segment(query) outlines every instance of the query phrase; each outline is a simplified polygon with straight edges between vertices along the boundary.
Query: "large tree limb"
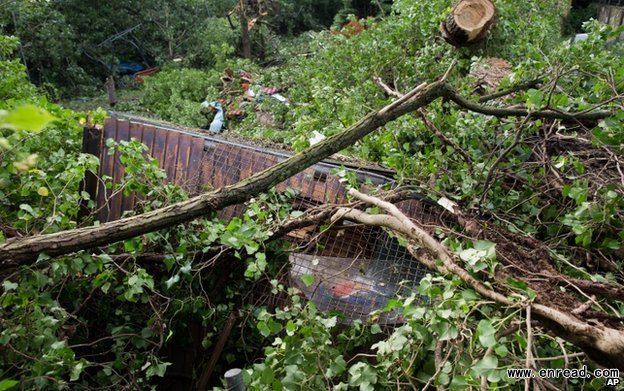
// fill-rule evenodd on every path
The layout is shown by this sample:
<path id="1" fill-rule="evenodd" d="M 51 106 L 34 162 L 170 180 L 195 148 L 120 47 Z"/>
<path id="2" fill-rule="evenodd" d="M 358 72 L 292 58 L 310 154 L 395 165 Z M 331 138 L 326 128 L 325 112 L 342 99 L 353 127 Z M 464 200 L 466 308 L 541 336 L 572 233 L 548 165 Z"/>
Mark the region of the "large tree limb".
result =
<path id="1" fill-rule="evenodd" d="M 356 198 L 385 210 L 388 214 L 376 215 L 370 215 L 358 210 L 351 210 L 346 208 L 337 212 L 332 219 L 347 218 L 353 221 L 388 228 L 406 237 L 409 241 L 425 248 L 441 262 L 427 262 L 427 266 L 444 274 L 452 273 L 461 278 L 463 282 L 485 297 L 505 306 L 517 306 L 522 304 L 511 300 L 506 296 L 487 286 L 481 281 L 474 277 L 460 265 L 459 260 L 444 246 L 426 231 L 417 225 L 400 211 L 396 206 L 386 201 L 362 193 L 352 188 L 349 193 Z M 581 348 L 594 360 L 602 365 L 624 369 L 624 331 L 600 325 L 591 324 L 563 311 L 538 302 L 530 303 L 533 312 L 551 331 Z"/>
<path id="2" fill-rule="evenodd" d="M 199 195 L 188 200 L 142 214 L 99 225 L 50 234 L 11 239 L 0 246 L 0 267 L 5 268 L 28 264 L 35 261 L 40 253 L 45 253 L 50 256 L 56 256 L 117 242 L 178 224 L 245 201 L 255 195 L 272 187 L 312 165 L 351 145 L 377 129 L 407 113 L 412 112 L 429 104 L 438 98 L 445 97 L 472 111 L 495 116 L 526 116 L 528 111 L 521 109 L 495 109 L 477 104 L 466 100 L 447 84 L 445 75 L 441 80 L 428 85 L 424 83 L 378 111 L 372 112 L 347 129 L 274 166 L 233 185 Z M 605 111 L 578 114 L 546 110 L 531 113 L 533 118 L 596 119 L 608 117 L 612 113 Z"/>

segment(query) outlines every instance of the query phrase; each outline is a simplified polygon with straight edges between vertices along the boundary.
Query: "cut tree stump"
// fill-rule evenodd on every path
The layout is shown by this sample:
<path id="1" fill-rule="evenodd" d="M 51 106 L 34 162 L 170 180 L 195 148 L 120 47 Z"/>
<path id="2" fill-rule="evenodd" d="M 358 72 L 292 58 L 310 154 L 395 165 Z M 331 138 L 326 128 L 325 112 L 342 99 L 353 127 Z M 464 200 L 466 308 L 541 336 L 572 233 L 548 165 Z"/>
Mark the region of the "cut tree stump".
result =
<path id="1" fill-rule="evenodd" d="M 440 26 L 440 30 L 444 39 L 452 45 L 458 47 L 470 45 L 481 41 L 486 35 L 489 29 L 495 21 L 496 12 L 496 8 L 491 0 L 461 0 Z"/>

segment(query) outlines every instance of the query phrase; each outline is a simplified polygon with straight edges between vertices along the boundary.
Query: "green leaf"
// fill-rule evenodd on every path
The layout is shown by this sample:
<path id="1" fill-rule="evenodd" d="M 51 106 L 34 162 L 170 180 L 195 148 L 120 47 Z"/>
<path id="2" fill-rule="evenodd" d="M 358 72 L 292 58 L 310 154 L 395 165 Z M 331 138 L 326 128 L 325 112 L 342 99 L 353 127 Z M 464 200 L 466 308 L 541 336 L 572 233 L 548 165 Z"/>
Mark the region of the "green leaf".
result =
<path id="1" fill-rule="evenodd" d="M 527 106 L 531 109 L 540 108 L 542 104 L 543 98 L 544 100 L 544 95 L 542 91 L 534 89 L 529 89 L 526 93 L 527 102 Z"/>
<path id="2" fill-rule="evenodd" d="M 70 381 L 74 381 L 78 380 L 81 374 L 86 366 L 86 361 L 82 360 L 77 363 L 73 367 L 70 374 Z"/>
<path id="3" fill-rule="evenodd" d="M 459 375 L 455 375 L 457 376 L 454 376 L 450 384 L 450 390 L 454 391 L 464 390 L 468 389 L 470 384 L 467 381 L 465 376 Z"/>
<path id="4" fill-rule="evenodd" d="M 339 355 L 333 360 L 329 366 L 329 367 L 326 372 L 326 377 L 331 378 L 337 376 L 341 374 L 346 370 L 346 366 L 347 364 L 342 355 Z"/>
<path id="5" fill-rule="evenodd" d="M 382 331 L 382 330 L 379 324 L 376 323 L 372 325 L 370 330 L 371 334 L 375 335 L 381 333 Z"/>
<path id="6" fill-rule="evenodd" d="M 43 109 L 33 105 L 30 104 L 21 106 L 5 114 L 0 114 L 0 128 L 4 128 L 16 130 L 23 130 L 35 132 L 38 132 L 42 130 L 51 122 L 56 119 L 56 118 Z"/>
<path id="7" fill-rule="evenodd" d="M 14 283 L 8 280 L 4 280 L 6 281 L 3 281 L 3 287 L 5 291 L 8 291 L 17 289 L 18 285 L 17 283 Z"/>
<path id="8" fill-rule="evenodd" d="M 477 376 L 486 376 L 497 368 L 498 364 L 498 360 L 496 356 L 492 355 L 488 355 L 477 362 L 471 369 L 475 372 Z"/>
<path id="9" fill-rule="evenodd" d="M 8 390 L 14 387 L 19 384 L 19 381 L 14 380 L 10 379 L 2 379 L 4 380 L 0 380 L 0 391 L 3 391 Z"/>
<path id="10" fill-rule="evenodd" d="M 349 384 L 352 386 L 359 386 L 361 390 L 369 390 L 373 391 L 375 389 L 373 385 L 377 383 L 377 374 L 374 367 L 366 363 L 358 362 L 352 366 L 349 370 L 350 377 L 349 378 Z"/>
<path id="11" fill-rule="evenodd" d="M 34 214 L 34 210 L 33 209 L 30 205 L 26 204 L 21 204 L 20 203 L 19 208 L 31 214 L 32 215 Z"/>
<path id="12" fill-rule="evenodd" d="M 506 357 L 508 353 L 508 350 L 505 345 L 499 344 L 494 349 L 495 353 L 499 356 L 502 357 Z"/>
<path id="13" fill-rule="evenodd" d="M 484 347 L 487 348 L 494 346 L 496 343 L 496 337 L 495 339 L 496 329 L 492 325 L 491 321 L 486 319 L 482 319 L 479 323 L 477 327 L 477 331 L 480 344 Z"/>
<path id="14" fill-rule="evenodd" d="M 169 289 L 178 282 L 179 282 L 180 278 L 178 274 L 176 274 L 168 279 L 165 283 L 166 288 Z"/>
<path id="15" fill-rule="evenodd" d="M 307 287 L 309 287 L 314 284 L 315 280 L 315 278 L 313 275 L 307 274 L 303 274 L 305 275 L 301 275 L 300 278 L 306 286 Z"/>

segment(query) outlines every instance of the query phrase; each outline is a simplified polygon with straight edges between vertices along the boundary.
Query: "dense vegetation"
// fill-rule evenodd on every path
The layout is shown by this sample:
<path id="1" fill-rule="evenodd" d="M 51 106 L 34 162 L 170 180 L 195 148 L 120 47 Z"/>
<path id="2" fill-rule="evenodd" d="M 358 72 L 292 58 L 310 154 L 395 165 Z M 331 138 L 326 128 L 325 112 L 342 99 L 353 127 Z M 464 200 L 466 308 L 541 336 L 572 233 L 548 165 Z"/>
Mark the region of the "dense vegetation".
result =
<path id="1" fill-rule="evenodd" d="M 223 17 L 235 2 L 106 2 L 88 8 L 74 1 L 12 2 L 0 12 L 0 27 L 22 40 L 0 35 L 0 241 L 93 225 L 93 216 L 78 218 L 80 202 L 94 204 L 78 186 L 86 171 L 97 172 L 98 159 L 80 152 L 82 129 L 87 116 L 51 103 L 45 94 L 71 94 L 99 84 L 112 65 L 127 60 L 165 65 L 160 73 L 147 79 L 138 102 L 120 102 L 119 107 L 190 126 L 204 126 L 208 120 L 199 108 L 202 100 L 232 99 L 234 93 L 223 88 L 221 78 L 227 69 L 251 73 L 254 85 L 283 87 L 290 107 L 266 99 L 255 108 L 248 106 L 244 118 L 228 121 L 227 132 L 282 142 L 299 151 L 308 147 L 314 130 L 328 137 L 348 128 L 372 110 L 392 100 L 372 77 L 377 76 L 395 90 L 404 93 L 420 83 L 437 80 L 455 62 L 448 80 L 462 95 L 478 101 L 475 69 L 489 57 L 500 57 L 512 63 L 512 73 L 502 81 L 499 90 L 539 80 L 530 87 L 488 102 L 492 107 L 522 105 L 532 111 L 547 109 L 581 112 L 599 106 L 613 111 L 613 117 L 591 123 L 488 116 L 471 112 L 439 99 L 422 111 L 429 124 L 416 115 L 403 116 L 343 152 L 396 169 L 398 182 L 413 185 L 432 199 L 448 197 L 470 212 L 518 236 L 528 236 L 548 245 L 555 269 L 569 277 L 621 287 L 624 195 L 622 170 L 624 65 L 621 45 L 612 40 L 623 31 L 588 22 L 589 39 L 575 44 L 561 37 L 561 19 L 567 9 L 558 1 L 497 1 L 498 21 L 487 40 L 475 47 L 454 49 L 438 37 L 438 26 L 453 4 L 445 0 L 352 1 L 280 1 L 280 10 L 252 33 L 255 60 L 240 59 L 240 32 Z M 527 350 L 540 359 L 540 368 L 595 366 L 580 349 L 538 325 L 527 327 L 524 306 L 505 306 L 484 298 L 455 275 L 429 274 L 411 296 L 393 299 L 386 310 L 402 309 L 406 323 L 387 331 L 372 321 L 340 326 L 338 315 L 321 313 L 289 287 L 284 277 L 286 243 L 268 240 L 270 232 L 295 215 L 287 202 L 294 194 L 269 191 L 250 200 L 246 214 L 227 223 L 209 216 L 104 247 L 52 259 L 43 253 L 34 265 L 0 271 L 0 389 L 149 389 L 172 382 L 171 347 L 189 346 L 193 328 L 199 330 L 203 348 L 192 383 L 196 385 L 218 335 L 231 316 L 238 320 L 215 371 L 242 366 L 250 389 L 411 389 L 524 388 L 524 382 L 508 378 L 506 368 L 527 366 Z M 152 210 L 189 197 L 179 188 L 166 182 L 166 176 L 138 142 L 121 142 L 117 147 L 127 170 L 122 185 L 147 199 L 134 213 Z M 439 231 L 438 238 L 470 266 L 471 274 L 485 281 L 502 262 L 493 255 L 491 243 L 473 241 L 461 235 Z M 292 37 L 303 31 L 342 25 L 351 13 L 364 18 L 365 30 L 352 36 L 324 30 Z M 606 309 L 617 320 L 623 316 L 622 297 L 587 296 L 594 308 Z M 552 379 L 555 388 L 603 390 L 604 379 Z M 509 296 L 524 304 L 539 300 L 539 294 L 520 281 L 509 281 Z M 123 40 L 100 45 L 116 33 L 140 25 Z M 102 122 L 103 111 L 91 112 L 88 121 Z M 261 121 L 258 112 L 271 113 L 272 125 Z"/>

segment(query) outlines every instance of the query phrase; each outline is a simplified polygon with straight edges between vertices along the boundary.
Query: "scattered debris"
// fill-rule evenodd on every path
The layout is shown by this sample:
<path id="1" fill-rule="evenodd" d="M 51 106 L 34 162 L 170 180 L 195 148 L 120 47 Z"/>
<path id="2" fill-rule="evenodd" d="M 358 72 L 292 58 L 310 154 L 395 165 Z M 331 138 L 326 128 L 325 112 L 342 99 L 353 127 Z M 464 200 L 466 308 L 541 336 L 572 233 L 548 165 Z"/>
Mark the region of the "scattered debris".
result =
<path id="1" fill-rule="evenodd" d="M 512 73 L 512 64 L 501 58 L 491 57 L 493 58 L 487 58 L 474 64 L 471 70 L 470 74 L 475 77 L 477 81 L 475 86 L 478 91 L 485 93 L 498 90 L 497 89 L 503 79 Z"/>
<path id="2" fill-rule="evenodd" d="M 211 112 L 215 113 L 214 117 L 211 122 L 208 129 L 210 132 L 220 133 L 224 124 L 224 114 L 223 109 L 221 103 L 216 101 L 212 102 L 203 101 L 201 105 L 202 109 L 207 109 Z"/>
<path id="3" fill-rule="evenodd" d="M 210 121 L 221 121 L 221 127 L 225 126 L 222 119 L 215 118 L 219 113 L 215 103 L 219 103 L 219 108 L 223 114 L 225 120 L 241 120 L 248 114 L 250 106 L 255 113 L 258 122 L 264 126 L 271 127 L 279 127 L 272 113 L 266 110 L 259 109 L 258 104 L 264 101 L 268 98 L 286 106 L 290 105 L 289 101 L 281 92 L 285 91 L 287 87 L 265 87 L 253 84 L 253 78 L 251 74 L 245 71 L 240 71 L 236 79 L 233 72 L 230 68 L 226 68 L 221 79 L 222 84 L 221 95 L 221 99 L 214 102 L 204 101 L 201 106 L 203 112 Z M 214 109 L 210 111 L 203 110 L 210 107 Z M 215 115 L 214 119 L 210 119 L 210 115 Z"/>
<path id="4" fill-rule="evenodd" d="M 312 132 L 312 136 L 309 139 L 310 144 L 311 146 L 316 144 L 320 142 L 325 139 L 325 136 L 319 132 L 315 130 Z"/>

